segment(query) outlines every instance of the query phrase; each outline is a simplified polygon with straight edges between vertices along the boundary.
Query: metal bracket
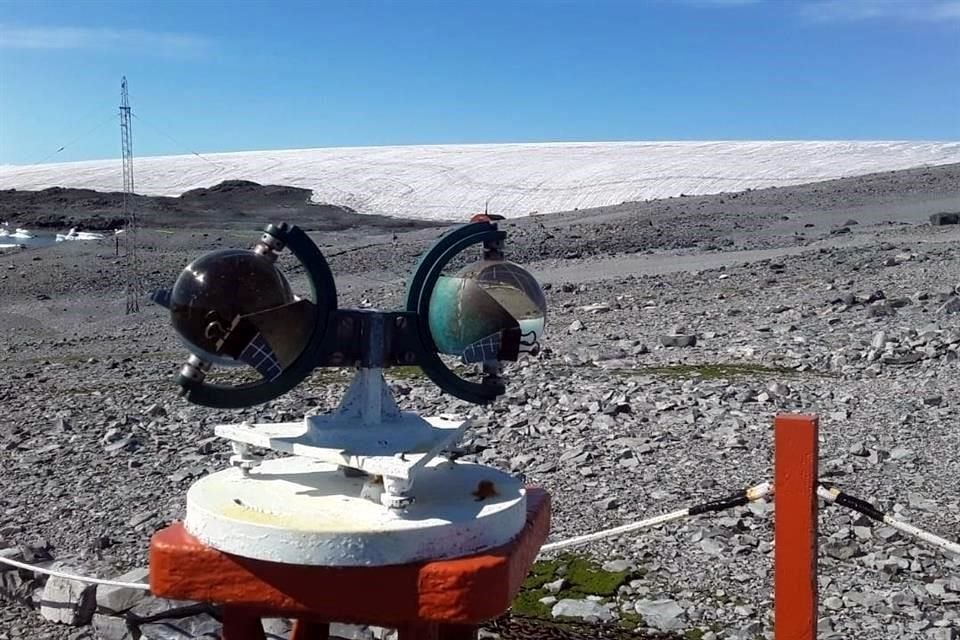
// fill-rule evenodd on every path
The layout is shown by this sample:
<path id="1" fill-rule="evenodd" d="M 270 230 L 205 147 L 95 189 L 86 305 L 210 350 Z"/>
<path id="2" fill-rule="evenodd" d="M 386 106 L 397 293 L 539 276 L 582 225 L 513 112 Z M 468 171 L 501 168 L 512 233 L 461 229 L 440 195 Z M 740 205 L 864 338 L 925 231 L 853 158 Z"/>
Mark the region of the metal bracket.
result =
<path id="1" fill-rule="evenodd" d="M 363 472 L 375 478 L 373 484 L 382 485 L 382 493 L 369 489 L 370 497 L 376 497 L 384 505 L 394 509 L 403 509 L 412 502 L 416 476 L 430 461 L 456 445 L 468 425 L 468 421 L 447 417 L 423 418 L 411 412 L 401 412 L 384 380 L 381 369 L 360 369 L 336 411 L 331 414 L 306 417 L 303 421 L 294 423 L 221 425 L 215 428 L 215 434 L 230 441 L 310 458 Z M 237 464 L 247 463 L 238 457 Z"/>
<path id="2" fill-rule="evenodd" d="M 419 364 L 423 347 L 420 337 L 415 313 L 404 311 L 385 312 L 365 309 L 343 309 L 332 312 L 319 357 L 318 366 L 352 366 L 374 368 L 385 368 L 393 366 L 413 366 Z"/>

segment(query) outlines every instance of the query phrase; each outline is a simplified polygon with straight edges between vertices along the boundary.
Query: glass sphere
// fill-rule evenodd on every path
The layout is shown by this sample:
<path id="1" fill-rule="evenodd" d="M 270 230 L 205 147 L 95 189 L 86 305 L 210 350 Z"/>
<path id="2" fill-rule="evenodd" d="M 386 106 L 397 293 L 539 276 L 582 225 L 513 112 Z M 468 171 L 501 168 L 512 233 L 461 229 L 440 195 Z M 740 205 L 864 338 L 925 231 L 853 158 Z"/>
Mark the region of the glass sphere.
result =
<path id="1" fill-rule="evenodd" d="M 453 276 L 441 276 L 436 283 L 429 305 L 429 325 L 434 342 L 440 352 L 449 355 L 463 356 L 468 349 L 485 341 L 498 344 L 505 331 L 519 328 L 520 338 L 519 352 L 529 352 L 536 349 L 544 331 L 547 313 L 545 296 L 540 285 L 530 273 L 518 265 L 508 261 L 484 260 L 466 267 Z"/>
<path id="2" fill-rule="evenodd" d="M 192 352 L 208 362 L 224 365 L 240 365 L 234 357 L 220 352 L 218 344 L 227 334 L 237 316 L 244 316 L 291 303 L 294 299 L 289 283 L 269 258 L 249 250 L 228 249 L 208 253 L 189 264 L 178 278 L 171 292 L 170 307 L 173 326 Z"/>

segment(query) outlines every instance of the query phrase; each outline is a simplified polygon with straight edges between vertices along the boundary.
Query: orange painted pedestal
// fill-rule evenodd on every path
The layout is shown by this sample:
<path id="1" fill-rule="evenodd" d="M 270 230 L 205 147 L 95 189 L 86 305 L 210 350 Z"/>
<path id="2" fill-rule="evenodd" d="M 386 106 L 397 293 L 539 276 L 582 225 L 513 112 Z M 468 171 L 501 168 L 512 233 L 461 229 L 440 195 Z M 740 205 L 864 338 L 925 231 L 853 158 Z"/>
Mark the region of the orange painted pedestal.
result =
<path id="1" fill-rule="evenodd" d="M 291 565 L 254 560 L 223 553 L 199 543 L 178 523 L 154 534 L 150 548 L 150 586 L 154 595 L 169 598 L 223 604 L 224 640 L 264 640 L 260 617 L 287 617 L 297 619 L 291 640 L 327 640 L 329 621 L 398 628 L 400 640 L 467 640 L 476 636 L 476 625 L 502 615 L 510 606 L 550 530 L 549 494 L 538 488 L 527 488 L 527 522 L 521 533 L 510 543 L 474 556 L 412 564 L 375 567 L 331 567 Z"/>

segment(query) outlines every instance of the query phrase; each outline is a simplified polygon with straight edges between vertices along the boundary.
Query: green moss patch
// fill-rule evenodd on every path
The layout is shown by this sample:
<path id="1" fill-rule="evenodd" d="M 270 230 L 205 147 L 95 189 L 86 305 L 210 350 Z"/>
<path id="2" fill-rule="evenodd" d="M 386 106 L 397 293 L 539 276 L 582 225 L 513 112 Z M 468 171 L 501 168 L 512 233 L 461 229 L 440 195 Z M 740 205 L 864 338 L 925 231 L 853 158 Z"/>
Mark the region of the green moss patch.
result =
<path id="1" fill-rule="evenodd" d="M 611 596 L 615 595 L 619 587 L 627 582 L 632 574 L 627 571 L 615 572 L 605 571 L 595 563 L 583 558 L 567 556 L 566 561 L 567 572 L 565 577 L 570 586 L 570 592 L 586 595 Z"/>
<path id="2" fill-rule="evenodd" d="M 621 586 L 645 574 L 643 569 L 628 571 L 606 571 L 597 563 L 584 556 L 566 554 L 560 556 L 535 562 L 511 606 L 510 612 L 501 619 L 505 629 L 510 629 L 509 619 L 515 618 L 523 631 L 528 634 L 532 628 L 543 632 L 543 637 L 552 637 L 551 632 L 564 633 L 569 632 L 572 637 L 585 637 L 589 634 L 598 639 L 616 639 L 699 640 L 705 635 L 702 629 L 694 628 L 674 633 L 644 632 L 644 618 L 634 611 L 623 611 L 615 607 L 618 616 L 615 622 L 590 624 L 577 619 L 552 618 L 552 604 L 545 604 L 539 601 L 552 595 L 558 601 L 564 599 L 584 599 L 588 596 L 600 596 L 604 602 L 618 603 L 617 594 Z M 563 578 L 563 588 L 557 593 L 550 593 L 545 586 Z"/>
<path id="3" fill-rule="evenodd" d="M 419 367 L 415 366 L 397 366 L 385 370 L 385 376 L 387 379 L 402 380 L 420 380 L 425 378 L 425 375 Z"/>
<path id="4" fill-rule="evenodd" d="M 802 372 L 792 368 L 769 366 L 751 363 L 712 363 L 690 364 L 682 364 L 647 366 L 633 369 L 614 369 L 613 372 L 619 375 L 651 375 L 676 378 L 724 379 L 754 377 L 800 377 L 805 375 L 826 376 L 823 372 L 806 371 Z"/>
<path id="5" fill-rule="evenodd" d="M 644 626 L 644 622 L 643 618 L 640 614 L 633 612 L 621 612 L 619 622 L 621 627 L 628 630 L 634 630 Z"/>
<path id="6" fill-rule="evenodd" d="M 512 605 L 512 611 L 515 615 L 551 620 L 551 606 L 541 603 L 540 599 L 553 595 L 558 600 L 567 598 L 574 599 L 583 599 L 590 594 L 607 598 L 615 596 L 619 588 L 633 578 L 643 574 L 637 571 L 623 571 L 615 572 L 603 570 L 600 565 L 586 558 L 573 555 L 564 555 L 553 559 L 539 560 L 533 566 Z M 643 621 L 637 616 L 626 614 L 621 619 L 622 626 L 627 629 L 633 629 Z M 563 587 L 558 593 L 550 594 L 543 586 L 563 578 Z"/>
<path id="7" fill-rule="evenodd" d="M 355 370 L 350 368 L 340 368 L 326 367 L 317 369 L 305 380 L 307 389 L 330 384 L 348 384 L 355 374 Z M 425 379 L 425 375 L 419 367 L 413 366 L 398 366 L 384 369 L 384 378 L 389 381 L 416 381 Z"/>
<path id="8" fill-rule="evenodd" d="M 551 607 L 538 601 L 550 595 L 545 590 L 539 589 L 521 589 L 520 593 L 516 596 L 511 606 L 512 613 L 520 616 L 547 619 L 551 619 Z"/>
<path id="9" fill-rule="evenodd" d="M 528 576 L 522 586 L 522 590 L 533 589 L 538 589 L 547 583 L 552 582 L 560 577 L 559 573 L 564 564 L 561 560 L 540 560 L 534 563 Z"/>

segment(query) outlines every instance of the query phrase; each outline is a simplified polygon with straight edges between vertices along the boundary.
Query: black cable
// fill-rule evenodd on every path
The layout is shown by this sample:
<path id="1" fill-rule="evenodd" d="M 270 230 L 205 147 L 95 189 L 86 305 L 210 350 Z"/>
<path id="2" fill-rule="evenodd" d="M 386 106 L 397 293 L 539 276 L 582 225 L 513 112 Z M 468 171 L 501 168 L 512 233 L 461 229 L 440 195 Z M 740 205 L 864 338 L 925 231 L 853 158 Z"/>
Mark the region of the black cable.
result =
<path id="1" fill-rule="evenodd" d="M 98 121 L 96 125 L 83 133 L 75 137 L 65 144 L 63 144 L 40 161 L 33 164 L 45 164 L 52 158 L 61 152 L 70 147 L 80 140 L 86 138 L 94 132 L 104 127 L 107 123 L 107 121 Z M 115 114 L 110 116 L 109 120 L 112 121 L 117 117 Z"/>
<path id="2" fill-rule="evenodd" d="M 838 504 L 858 512 L 874 520 L 881 522 L 885 522 L 885 517 L 883 512 L 871 503 L 846 493 L 836 487 L 821 482 L 820 486 L 833 493 L 835 497 L 834 501 Z"/>
<path id="3" fill-rule="evenodd" d="M 724 498 L 713 500 L 688 508 L 689 515 L 698 515 L 710 512 L 717 512 L 732 508 L 747 505 L 750 501 L 748 494 L 749 489 L 742 489 Z"/>
<path id="4" fill-rule="evenodd" d="M 163 136 L 179 148 L 185 150 L 191 155 L 193 155 L 213 165 L 225 170 L 228 168 L 225 166 L 204 156 L 198 152 L 190 150 L 188 146 L 175 139 L 169 134 L 167 132 L 152 124 L 142 120 L 135 112 L 131 112 L 132 116 L 141 123 Z"/>

